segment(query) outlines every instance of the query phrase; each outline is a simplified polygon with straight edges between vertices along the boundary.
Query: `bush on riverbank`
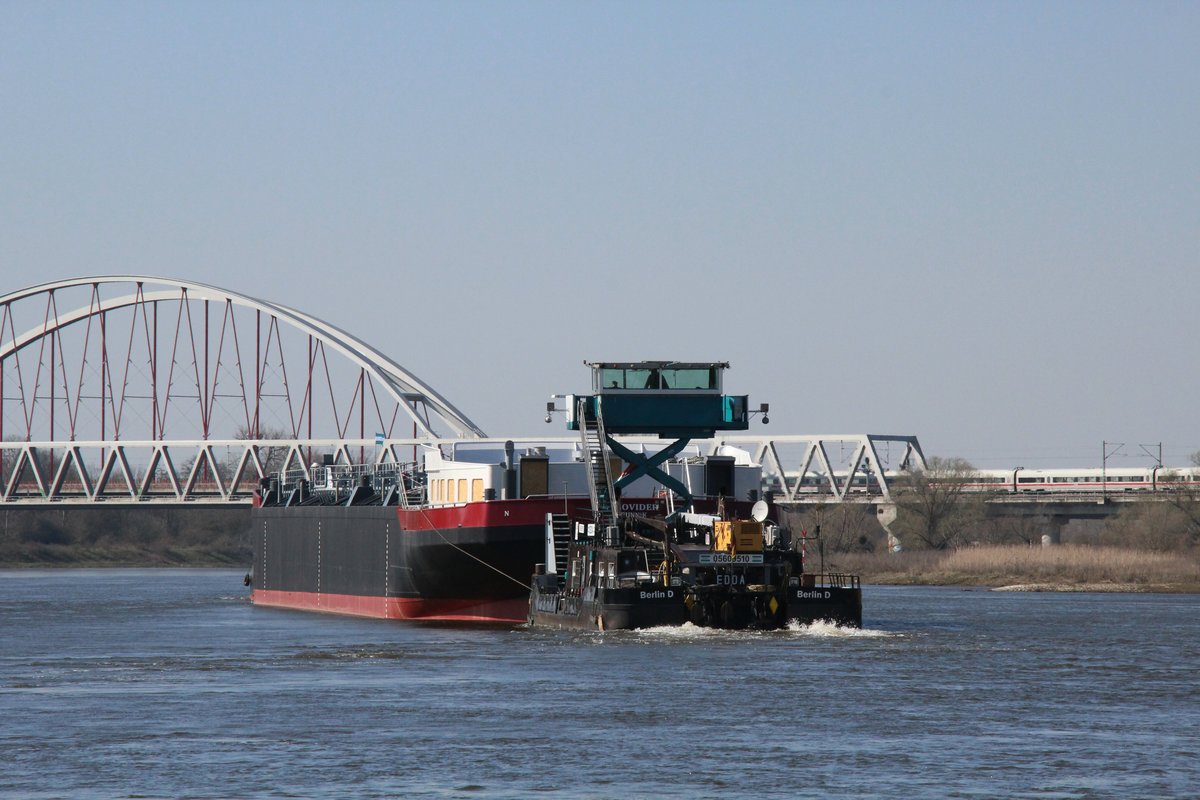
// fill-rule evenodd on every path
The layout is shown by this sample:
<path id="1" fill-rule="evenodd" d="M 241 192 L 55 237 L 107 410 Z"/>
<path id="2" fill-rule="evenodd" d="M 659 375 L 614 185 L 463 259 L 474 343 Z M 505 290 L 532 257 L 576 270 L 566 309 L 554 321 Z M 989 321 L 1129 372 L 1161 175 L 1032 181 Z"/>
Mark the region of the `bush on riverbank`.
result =
<path id="1" fill-rule="evenodd" d="M 214 508 L 208 507 L 176 508 L 66 506 L 47 509 L 11 508 L 0 510 L 0 566 L 206 566 L 249 565 L 251 558 L 248 535 L 250 509 L 246 507 Z"/>
<path id="2" fill-rule="evenodd" d="M 867 583 L 1002 586 L 1014 584 L 1034 584 L 1062 587 L 1124 584 L 1139 587 L 1200 589 L 1200 561 L 1194 553 L 1163 553 L 1121 548 L 1065 545 L 1053 547 L 991 546 L 972 547 L 953 551 L 918 551 L 895 553 L 846 553 L 827 560 L 826 567 L 860 574 Z"/>

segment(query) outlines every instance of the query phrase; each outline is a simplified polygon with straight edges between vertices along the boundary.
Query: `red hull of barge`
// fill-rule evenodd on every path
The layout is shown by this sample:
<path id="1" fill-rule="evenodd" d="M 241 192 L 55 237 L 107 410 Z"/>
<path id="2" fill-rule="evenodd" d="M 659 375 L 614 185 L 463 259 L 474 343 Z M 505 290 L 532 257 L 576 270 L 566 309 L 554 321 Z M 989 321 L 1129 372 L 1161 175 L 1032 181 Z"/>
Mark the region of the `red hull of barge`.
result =
<path id="1" fill-rule="evenodd" d="M 257 605 L 374 618 L 419 621 L 520 624 L 526 621 L 528 612 L 528 599 L 510 599 L 481 601 L 477 598 L 436 600 L 285 591 L 255 590 L 252 594 L 252 602 Z"/>
<path id="2" fill-rule="evenodd" d="M 545 514 L 564 512 L 563 499 L 531 498 L 519 500 L 483 501 L 448 507 L 422 508 L 316 505 L 256 507 L 251 536 L 255 553 L 252 600 L 257 605 L 386 619 L 471 623 L 519 624 L 528 620 L 528 582 L 536 564 L 544 559 Z M 572 498 L 566 506 L 572 511 L 584 507 L 588 500 Z"/>

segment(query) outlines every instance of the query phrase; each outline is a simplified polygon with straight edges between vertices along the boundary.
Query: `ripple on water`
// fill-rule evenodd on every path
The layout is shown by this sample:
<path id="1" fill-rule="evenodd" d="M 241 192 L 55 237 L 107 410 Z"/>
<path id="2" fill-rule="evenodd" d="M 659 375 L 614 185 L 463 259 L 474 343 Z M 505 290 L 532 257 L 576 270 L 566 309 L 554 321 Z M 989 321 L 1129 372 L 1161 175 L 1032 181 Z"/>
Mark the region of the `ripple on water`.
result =
<path id="1" fill-rule="evenodd" d="M 504 798 L 532 796 L 693 798 L 845 796 L 918 800 L 951 797 L 1190 797 L 1200 782 L 1195 731 L 1200 724 L 1193 673 L 1200 646 L 1183 632 L 1194 627 L 1200 604 L 1197 597 L 1118 595 L 1034 596 L 913 587 L 868 587 L 866 600 L 874 627 L 858 629 L 818 623 L 771 631 L 732 631 L 686 626 L 600 633 L 526 629 L 460 629 L 273 611 L 230 600 L 232 573 L 94 573 L 0 580 L 0 796 L 280 797 L 305 796 Z"/>

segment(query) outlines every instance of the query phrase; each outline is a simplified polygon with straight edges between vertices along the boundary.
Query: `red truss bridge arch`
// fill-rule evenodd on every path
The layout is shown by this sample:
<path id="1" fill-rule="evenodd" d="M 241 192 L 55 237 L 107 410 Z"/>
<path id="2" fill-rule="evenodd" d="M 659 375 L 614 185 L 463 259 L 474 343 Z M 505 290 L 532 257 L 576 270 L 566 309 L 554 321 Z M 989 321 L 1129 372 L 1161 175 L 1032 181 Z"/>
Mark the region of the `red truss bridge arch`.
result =
<path id="1" fill-rule="evenodd" d="M 41 284 L 0 296 L 0 502 L 73 499 L 243 499 L 264 472 L 281 466 L 305 469 L 315 455 L 327 453 L 339 460 L 399 459 L 405 443 L 482 438 L 485 433 L 446 399 L 399 364 L 352 334 L 299 310 L 203 283 L 162 277 L 119 275 L 68 279 Z"/>

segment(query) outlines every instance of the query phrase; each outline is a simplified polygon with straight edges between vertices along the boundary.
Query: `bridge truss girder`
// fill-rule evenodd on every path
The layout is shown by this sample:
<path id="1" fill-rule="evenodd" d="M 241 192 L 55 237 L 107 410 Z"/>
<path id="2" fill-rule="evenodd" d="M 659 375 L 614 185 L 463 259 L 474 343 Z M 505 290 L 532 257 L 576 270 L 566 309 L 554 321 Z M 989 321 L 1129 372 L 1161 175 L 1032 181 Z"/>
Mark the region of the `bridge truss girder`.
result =
<path id="1" fill-rule="evenodd" d="M 414 437 L 375 439 L 259 439 L 0 442 L 0 505 L 24 506 L 68 502 L 191 502 L 248 503 L 261 478 L 279 471 L 299 472 L 311 479 L 312 462 L 329 453 L 337 464 L 416 462 L 422 448 L 436 448 L 452 459 L 462 448 L 503 447 L 506 439 L 459 439 Z M 916 437 L 865 435 L 833 436 L 732 436 L 691 442 L 696 452 L 714 456 L 724 445 L 739 448 L 763 465 L 764 476 L 776 476 L 782 487 L 775 500 L 784 503 L 888 503 L 891 499 L 885 456 L 881 457 L 881 446 L 898 445 L 897 464 L 907 462 L 915 469 L 925 465 Z M 517 449 L 541 446 L 563 449 L 579 447 L 576 437 L 513 437 Z M 655 453 L 670 443 L 654 437 L 621 437 L 623 445 Z M 855 475 L 871 475 L 867 489 L 853 487 Z M 831 455 L 835 445 L 851 455 L 844 463 Z M 818 477 L 817 484 L 802 481 L 806 475 Z"/>
<path id="2" fill-rule="evenodd" d="M 331 454 L 334 464 L 397 463 L 412 461 L 408 448 L 451 446 L 463 440 L 451 439 L 406 438 L 385 440 L 381 445 L 377 439 L 201 440 L 89 441 L 67 442 L 0 442 L 0 505 L 35 505 L 68 502 L 101 502 L 190 501 L 249 502 L 261 479 L 279 471 L 298 472 L 311 479 L 314 454 Z"/>
<path id="3" fill-rule="evenodd" d="M 892 459 L 891 446 L 896 446 L 895 471 L 926 469 L 925 458 L 916 436 L 871 434 L 831 435 L 733 436 L 713 440 L 709 453 L 716 453 L 719 446 L 728 445 L 751 451 L 752 458 L 763 466 L 764 477 L 773 476 L 780 488 L 775 501 L 787 503 L 881 503 L 893 502 L 887 465 Z M 849 458 L 832 458 L 831 453 L 834 448 L 849 454 Z M 864 486 L 856 483 L 860 476 L 865 477 Z"/>

